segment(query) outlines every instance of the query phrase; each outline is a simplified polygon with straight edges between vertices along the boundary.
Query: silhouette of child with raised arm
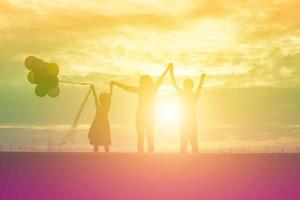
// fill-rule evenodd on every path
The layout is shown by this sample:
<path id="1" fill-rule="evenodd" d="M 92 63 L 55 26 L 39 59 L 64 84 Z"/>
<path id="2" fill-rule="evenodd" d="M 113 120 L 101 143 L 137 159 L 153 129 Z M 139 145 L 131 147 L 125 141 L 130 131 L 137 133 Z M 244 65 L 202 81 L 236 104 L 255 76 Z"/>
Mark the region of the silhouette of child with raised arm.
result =
<path id="1" fill-rule="evenodd" d="M 96 154 L 98 152 L 99 146 L 104 146 L 105 152 L 105 153 L 109 153 L 109 145 L 111 145 L 111 137 L 110 124 L 108 118 L 111 102 L 111 98 L 112 94 L 113 86 L 114 85 L 110 84 L 110 89 L 109 93 L 101 93 L 99 96 L 99 100 L 94 86 L 95 85 L 90 85 L 94 98 L 96 110 L 96 113 L 95 118 L 90 128 L 88 136 L 91 145 L 95 146 L 93 150 Z"/>
<path id="2" fill-rule="evenodd" d="M 154 111 L 155 97 L 159 88 L 161 85 L 163 80 L 169 69 L 168 67 L 159 78 L 155 84 L 149 75 L 140 76 L 139 81 L 139 86 L 137 87 L 127 85 L 113 81 L 112 83 L 117 86 L 131 93 L 137 94 L 139 96 L 139 100 L 136 115 L 136 121 L 137 139 L 138 153 L 144 153 L 144 138 L 146 134 L 148 145 L 148 152 L 153 154 L 154 150 L 153 138 L 154 124 Z"/>
<path id="3" fill-rule="evenodd" d="M 207 75 L 203 74 L 201 76 L 200 82 L 195 92 L 193 92 L 193 88 L 194 84 L 192 80 L 190 79 L 185 79 L 184 81 L 183 88 L 179 87 L 175 78 L 173 70 L 174 68 L 172 63 L 169 64 L 172 82 L 179 96 L 180 100 L 180 107 L 181 129 L 181 153 L 185 153 L 187 152 L 187 148 L 188 142 L 190 142 L 192 146 L 192 152 L 194 153 L 198 153 L 197 129 L 196 116 L 196 104 L 201 92 L 203 85 L 204 80 L 206 76 Z"/>

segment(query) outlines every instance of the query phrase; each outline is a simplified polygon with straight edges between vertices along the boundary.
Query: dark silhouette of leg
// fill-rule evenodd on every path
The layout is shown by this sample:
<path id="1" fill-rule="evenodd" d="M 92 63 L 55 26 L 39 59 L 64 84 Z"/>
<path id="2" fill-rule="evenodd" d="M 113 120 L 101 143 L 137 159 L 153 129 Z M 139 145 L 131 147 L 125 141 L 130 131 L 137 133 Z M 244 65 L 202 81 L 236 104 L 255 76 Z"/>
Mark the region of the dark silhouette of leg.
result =
<path id="1" fill-rule="evenodd" d="M 195 153 L 199 153 L 199 149 L 198 145 L 197 136 L 196 132 L 192 132 L 189 138 L 190 138 L 191 143 L 192 147 L 192 152 Z"/>
<path id="2" fill-rule="evenodd" d="M 137 138 L 138 136 L 137 140 L 138 139 L 137 143 L 138 149 L 138 153 L 144 153 L 144 132 L 145 130 L 142 126 L 138 125 L 137 126 Z"/>
<path id="3" fill-rule="evenodd" d="M 148 148 L 148 152 L 150 153 L 154 153 L 154 145 L 153 132 L 153 128 L 151 127 L 152 128 L 147 128 L 146 131 L 147 138 Z"/>
<path id="4" fill-rule="evenodd" d="M 140 132 L 139 134 L 138 132 L 138 152 L 140 153 L 144 153 L 144 132 Z"/>
<path id="5" fill-rule="evenodd" d="M 187 150 L 188 138 L 186 133 L 182 132 L 181 135 L 181 153 L 187 153 Z"/>
<path id="6" fill-rule="evenodd" d="M 99 146 L 98 145 L 94 145 L 93 151 L 94 153 L 98 153 Z"/>
<path id="7" fill-rule="evenodd" d="M 109 145 L 105 145 L 104 147 L 105 151 L 105 153 L 109 153 Z"/>

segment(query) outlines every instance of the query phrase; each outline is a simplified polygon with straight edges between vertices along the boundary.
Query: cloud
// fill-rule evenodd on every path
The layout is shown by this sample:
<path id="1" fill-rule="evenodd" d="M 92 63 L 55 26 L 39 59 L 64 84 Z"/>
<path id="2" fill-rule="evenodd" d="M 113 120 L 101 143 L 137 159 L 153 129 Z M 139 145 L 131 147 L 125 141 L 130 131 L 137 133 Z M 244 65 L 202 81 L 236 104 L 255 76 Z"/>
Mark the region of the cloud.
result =
<path id="1" fill-rule="evenodd" d="M 267 1 L 267 3 L 261 7 L 255 7 L 253 8 L 250 16 L 241 21 L 250 23 L 244 23 L 244 25 L 240 27 L 242 28 L 244 33 L 242 38 L 248 41 L 258 42 L 262 40 L 269 40 L 267 39 L 277 40 L 284 37 L 290 37 L 295 34 L 299 34 L 300 28 L 299 30 L 300 21 L 299 23 L 300 15 L 298 11 L 300 8 L 300 2 L 293 0 L 288 0 L 286 1 Z"/>
<path id="2" fill-rule="evenodd" d="M 232 6 L 233 3 L 234 5 L 234 1 L 230 1 L 230 3 L 227 1 L 218 1 L 220 0 L 215 1 L 211 1 L 205 0 L 207 1 L 195 1 L 195 4 L 197 4 L 196 8 L 193 9 L 189 14 L 191 18 L 203 18 L 207 17 L 216 18 L 220 18 L 225 17 L 229 15 L 233 12 L 235 11 L 235 6 Z"/>

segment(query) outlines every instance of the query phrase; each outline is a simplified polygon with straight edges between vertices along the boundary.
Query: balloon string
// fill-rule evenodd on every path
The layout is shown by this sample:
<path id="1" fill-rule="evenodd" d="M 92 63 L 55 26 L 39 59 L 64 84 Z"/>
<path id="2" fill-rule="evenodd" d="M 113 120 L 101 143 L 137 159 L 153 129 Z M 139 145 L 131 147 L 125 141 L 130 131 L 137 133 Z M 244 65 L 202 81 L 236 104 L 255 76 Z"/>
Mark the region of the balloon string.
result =
<path id="1" fill-rule="evenodd" d="M 64 145 L 68 142 L 72 141 L 72 140 L 74 137 L 76 133 L 76 130 L 78 122 L 84 107 L 92 90 L 90 88 L 87 94 L 84 99 L 83 103 L 82 103 L 76 116 L 73 123 L 65 136 L 62 140 L 60 144 L 60 145 Z"/>
<path id="2" fill-rule="evenodd" d="M 70 84 L 83 85 L 92 85 L 88 83 L 77 82 L 63 81 L 61 80 L 58 82 Z"/>

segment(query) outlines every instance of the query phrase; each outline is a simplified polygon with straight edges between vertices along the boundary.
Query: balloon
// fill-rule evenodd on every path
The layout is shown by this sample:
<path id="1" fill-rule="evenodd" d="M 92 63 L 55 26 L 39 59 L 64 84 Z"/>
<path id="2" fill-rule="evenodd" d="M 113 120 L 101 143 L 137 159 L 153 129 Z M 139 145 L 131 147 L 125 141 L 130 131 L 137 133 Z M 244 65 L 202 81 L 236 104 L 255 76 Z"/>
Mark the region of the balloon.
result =
<path id="1" fill-rule="evenodd" d="M 33 65 L 33 63 L 38 59 L 34 56 L 29 56 L 25 58 L 25 65 L 28 70 L 32 70 L 33 68 L 32 69 Z"/>
<path id="2" fill-rule="evenodd" d="M 40 60 L 38 60 L 34 63 L 33 70 L 34 72 L 43 74 L 47 74 L 47 67 L 48 63 L 45 62 L 39 59 Z"/>
<path id="3" fill-rule="evenodd" d="M 57 76 L 59 73 L 59 68 L 57 64 L 53 63 L 49 63 L 47 66 L 47 74 L 49 75 L 53 75 Z"/>
<path id="4" fill-rule="evenodd" d="M 37 58 L 32 64 L 32 70 L 36 73 L 42 73 L 46 74 L 46 69 L 47 63 L 46 63 L 42 60 Z"/>
<path id="5" fill-rule="evenodd" d="M 47 95 L 48 89 L 42 84 L 38 84 L 35 89 L 35 92 L 37 96 L 42 97 L 43 97 Z"/>
<path id="6" fill-rule="evenodd" d="M 48 90 L 48 96 L 53 97 L 53 98 L 58 96 L 60 93 L 60 88 L 58 87 L 51 89 Z"/>
<path id="7" fill-rule="evenodd" d="M 45 74 L 41 73 L 35 73 L 34 80 L 37 84 L 43 84 L 45 81 L 47 77 Z"/>
<path id="8" fill-rule="evenodd" d="M 32 84 L 37 84 L 37 82 L 35 80 L 35 73 L 32 71 L 30 71 L 27 76 L 28 81 Z"/>
<path id="9" fill-rule="evenodd" d="M 35 92 L 37 96 L 42 97 L 46 96 L 47 94 L 51 97 L 56 97 L 58 96 L 60 92 L 60 88 L 58 87 L 59 83 L 58 75 L 59 73 L 59 68 L 57 64 L 53 63 L 48 63 L 34 56 L 29 56 L 25 58 L 25 65 L 27 69 L 32 70 L 28 73 L 27 77 L 28 81 L 33 84 L 37 84 L 36 89 L 35 87 Z"/>
<path id="10" fill-rule="evenodd" d="M 44 82 L 45 86 L 50 89 L 54 88 L 58 86 L 58 83 L 59 81 L 57 76 L 50 75 L 49 77 L 48 75 Z"/>

